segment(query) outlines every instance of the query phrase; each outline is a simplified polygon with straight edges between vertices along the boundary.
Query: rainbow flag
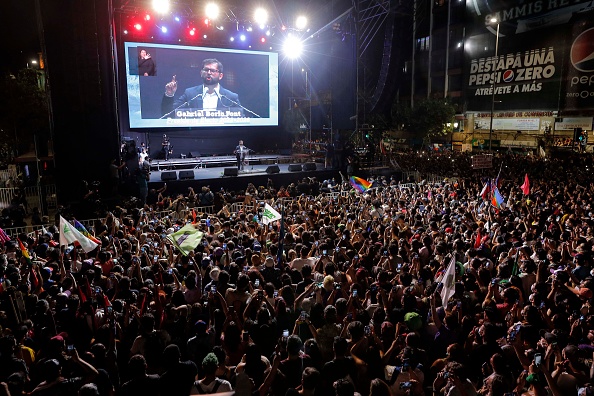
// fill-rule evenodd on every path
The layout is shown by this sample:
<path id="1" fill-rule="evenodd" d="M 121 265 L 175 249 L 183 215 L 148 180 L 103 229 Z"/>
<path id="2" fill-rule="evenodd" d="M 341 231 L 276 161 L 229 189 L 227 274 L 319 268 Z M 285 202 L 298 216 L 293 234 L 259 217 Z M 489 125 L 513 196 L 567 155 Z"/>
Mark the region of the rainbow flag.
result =
<path id="1" fill-rule="evenodd" d="M 353 176 L 349 179 L 351 185 L 358 191 L 362 193 L 366 191 L 371 187 L 372 183 L 362 178 L 361 178 Z"/>
<path id="2" fill-rule="evenodd" d="M 504 201 L 504 199 L 500 193 L 497 187 L 495 186 L 493 189 L 492 204 L 494 207 L 499 208 Z"/>
<path id="3" fill-rule="evenodd" d="M 3 243 L 10 241 L 10 237 L 8 236 L 2 228 L 0 228 L 0 242 Z"/>
<path id="4" fill-rule="evenodd" d="M 28 251 L 20 240 L 18 240 L 20 250 L 21 250 L 22 255 L 26 260 L 28 265 L 31 266 L 32 264 L 32 262 Z"/>
<path id="5" fill-rule="evenodd" d="M 81 223 L 76 220 L 74 220 L 74 226 L 80 233 L 97 244 L 101 244 L 100 240 L 91 235 Z"/>

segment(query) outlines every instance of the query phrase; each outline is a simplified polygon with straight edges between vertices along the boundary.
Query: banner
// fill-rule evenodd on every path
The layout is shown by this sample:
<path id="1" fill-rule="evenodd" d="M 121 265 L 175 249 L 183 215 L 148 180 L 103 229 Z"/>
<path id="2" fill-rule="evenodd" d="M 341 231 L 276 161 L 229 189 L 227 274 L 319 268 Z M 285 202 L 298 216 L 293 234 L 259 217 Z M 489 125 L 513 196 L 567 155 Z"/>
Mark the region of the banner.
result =
<path id="1" fill-rule="evenodd" d="M 494 105 L 495 110 L 528 110 L 532 109 L 547 110 L 581 110 L 594 108 L 594 19 L 594 6 L 591 1 L 582 0 L 564 1 L 528 0 L 521 2 L 509 0 L 470 0 L 466 2 L 468 22 L 466 29 L 468 38 L 465 44 L 465 51 L 469 67 L 466 72 L 466 94 L 469 111 L 487 111 Z M 489 23 L 492 17 L 499 21 L 498 44 L 496 39 L 497 23 Z"/>
<path id="2" fill-rule="evenodd" d="M 493 118 L 493 130 L 528 131 L 540 131 L 540 118 Z M 490 119 L 475 118 L 475 130 L 489 130 L 490 124 Z"/>
<path id="3" fill-rule="evenodd" d="M 581 128 L 584 130 L 592 130 L 592 126 L 593 118 L 591 117 L 563 117 L 560 122 L 555 122 L 555 131 L 564 130 L 572 130 L 576 128 Z"/>

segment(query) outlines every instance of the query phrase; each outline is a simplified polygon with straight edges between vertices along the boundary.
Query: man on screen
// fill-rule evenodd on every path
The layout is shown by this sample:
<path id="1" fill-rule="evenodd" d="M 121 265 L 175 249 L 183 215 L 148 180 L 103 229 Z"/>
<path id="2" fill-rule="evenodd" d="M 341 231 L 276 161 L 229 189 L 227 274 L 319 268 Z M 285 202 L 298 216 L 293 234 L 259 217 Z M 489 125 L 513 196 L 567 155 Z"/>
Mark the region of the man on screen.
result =
<path id="1" fill-rule="evenodd" d="M 177 88 L 177 82 L 175 74 L 170 82 L 165 85 L 165 92 L 162 102 L 162 110 L 163 118 L 174 117 L 174 111 L 183 108 L 191 108 L 203 110 L 226 110 L 241 111 L 243 114 L 239 99 L 237 94 L 222 87 L 220 83 L 223 77 L 223 66 L 221 62 L 216 59 L 205 59 L 202 63 L 202 68 L 199 72 L 203 82 L 202 85 L 187 88 L 181 96 L 174 98 Z"/>

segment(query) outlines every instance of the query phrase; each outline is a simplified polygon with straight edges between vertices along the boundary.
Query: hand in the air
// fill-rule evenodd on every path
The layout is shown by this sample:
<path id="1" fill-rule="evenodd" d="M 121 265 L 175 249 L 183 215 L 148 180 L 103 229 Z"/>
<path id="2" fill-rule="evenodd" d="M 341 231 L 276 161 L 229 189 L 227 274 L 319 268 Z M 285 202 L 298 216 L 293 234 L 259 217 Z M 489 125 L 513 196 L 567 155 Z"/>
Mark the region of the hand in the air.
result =
<path id="1" fill-rule="evenodd" d="M 170 97 L 175 95 L 177 88 L 177 86 L 176 75 L 173 75 L 172 79 L 173 80 L 166 84 L 165 89 L 165 95 Z"/>

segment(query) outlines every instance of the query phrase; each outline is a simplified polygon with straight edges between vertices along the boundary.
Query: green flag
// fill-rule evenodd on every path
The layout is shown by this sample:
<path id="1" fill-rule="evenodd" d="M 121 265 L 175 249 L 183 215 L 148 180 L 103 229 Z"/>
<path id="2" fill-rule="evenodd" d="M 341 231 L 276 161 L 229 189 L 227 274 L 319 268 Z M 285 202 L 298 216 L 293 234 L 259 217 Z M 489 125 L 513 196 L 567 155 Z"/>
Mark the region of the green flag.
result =
<path id="1" fill-rule="evenodd" d="M 178 248 L 183 255 L 187 256 L 201 241 L 203 236 L 203 232 L 199 231 L 191 224 L 187 224 L 178 231 L 171 234 L 167 235 L 167 239 L 176 247 Z"/>
<path id="2" fill-rule="evenodd" d="M 278 212 L 272 207 L 267 203 L 266 202 L 264 210 L 262 214 L 262 223 L 266 225 L 282 218 L 281 214 Z"/>

